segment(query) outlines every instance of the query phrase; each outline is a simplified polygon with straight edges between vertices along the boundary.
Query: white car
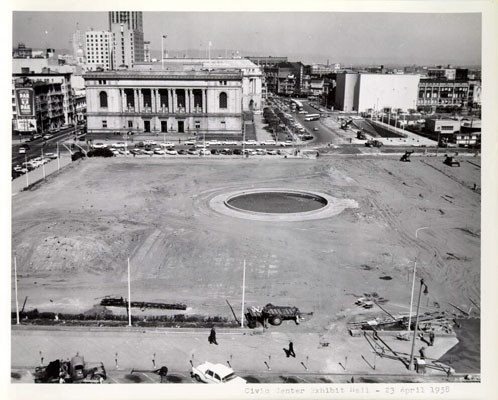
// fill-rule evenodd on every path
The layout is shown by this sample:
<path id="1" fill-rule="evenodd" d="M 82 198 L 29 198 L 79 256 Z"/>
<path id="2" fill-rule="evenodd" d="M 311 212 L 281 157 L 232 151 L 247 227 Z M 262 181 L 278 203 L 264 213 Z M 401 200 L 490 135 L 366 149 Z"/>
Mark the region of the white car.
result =
<path id="1" fill-rule="evenodd" d="M 276 155 L 278 154 L 276 150 L 266 150 L 266 154 L 271 155 Z"/>
<path id="2" fill-rule="evenodd" d="M 56 159 L 58 158 L 57 154 L 53 153 L 45 153 L 44 156 L 50 159 Z"/>
<path id="3" fill-rule="evenodd" d="M 150 140 L 145 140 L 144 143 L 145 146 L 150 146 L 158 144 L 154 141 Z"/>
<path id="4" fill-rule="evenodd" d="M 175 143 L 171 142 L 164 142 L 166 143 L 161 143 L 160 146 L 165 148 L 174 147 L 175 147 Z"/>
<path id="5" fill-rule="evenodd" d="M 205 149 L 201 149 L 199 153 L 201 155 L 211 155 L 211 152 L 209 150 Z"/>
<path id="6" fill-rule="evenodd" d="M 226 145 L 232 145 L 234 146 L 238 144 L 236 141 L 224 141 L 223 144 Z"/>
<path id="7" fill-rule="evenodd" d="M 253 140 L 248 140 L 243 143 L 246 145 L 255 145 L 253 146 L 260 144 L 257 141 Z"/>
<path id="8" fill-rule="evenodd" d="M 276 145 L 276 141 L 274 140 L 268 140 L 261 142 L 261 145 Z"/>
<path id="9" fill-rule="evenodd" d="M 166 154 L 164 150 L 163 152 L 163 150 L 159 148 L 160 149 L 155 148 L 157 149 L 154 149 L 154 154 L 159 155 L 164 155 Z"/>
<path id="10" fill-rule="evenodd" d="M 211 146 L 210 145 L 210 143 L 208 142 L 206 142 L 205 145 L 203 143 L 199 143 L 195 145 L 198 148 L 202 148 Z"/>
<path id="11" fill-rule="evenodd" d="M 188 140 L 184 142 L 185 145 L 190 146 L 195 145 L 196 143 L 196 141 L 194 140 Z"/>
<path id="12" fill-rule="evenodd" d="M 245 384 L 248 382 L 246 380 L 236 375 L 232 369 L 228 367 L 223 364 L 213 364 L 209 362 L 206 362 L 196 367 L 192 367 L 191 376 L 199 382 L 202 382 L 212 384 Z"/>
<path id="13" fill-rule="evenodd" d="M 143 150 L 143 152 L 142 150 L 143 154 L 149 155 L 153 155 L 154 153 L 153 151 L 149 150 Z"/>
<path id="14" fill-rule="evenodd" d="M 95 143 L 91 146 L 95 149 L 108 147 L 107 146 L 107 145 L 103 143 L 99 142 Z"/>
<path id="15" fill-rule="evenodd" d="M 223 144 L 217 140 L 211 140 L 208 142 L 205 143 L 209 143 L 211 145 L 216 145 Z"/>
<path id="16" fill-rule="evenodd" d="M 178 154 L 176 150 L 171 149 L 167 149 L 166 151 L 165 149 L 165 154 L 170 155 L 176 155 Z"/>
<path id="17" fill-rule="evenodd" d="M 112 153 L 115 155 L 113 156 L 117 156 L 121 154 L 120 153 L 118 150 L 114 149 L 113 148 Z"/>
<path id="18" fill-rule="evenodd" d="M 280 142 L 280 146 L 284 147 L 293 146 L 293 142 L 291 141 L 286 141 L 284 142 Z"/>

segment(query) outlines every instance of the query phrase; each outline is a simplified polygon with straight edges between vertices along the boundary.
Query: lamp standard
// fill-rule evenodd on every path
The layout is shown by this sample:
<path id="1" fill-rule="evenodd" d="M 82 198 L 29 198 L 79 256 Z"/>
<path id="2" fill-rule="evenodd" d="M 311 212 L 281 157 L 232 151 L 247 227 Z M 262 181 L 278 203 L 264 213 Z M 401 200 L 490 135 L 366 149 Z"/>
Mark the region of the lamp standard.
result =
<path id="1" fill-rule="evenodd" d="M 416 271 L 417 263 L 415 259 L 413 274 L 412 283 L 411 297 L 410 304 L 409 320 L 408 323 L 408 327 L 407 329 L 409 333 L 411 329 L 411 324 L 412 308 L 414 292 L 415 283 Z M 418 239 L 418 232 L 421 230 L 428 229 L 428 227 L 421 227 L 416 230 L 415 234 L 415 238 Z"/>
<path id="2" fill-rule="evenodd" d="M 419 310 L 422 291 L 423 286 L 424 288 L 424 295 L 428 294 L 428 288 L 423 279 L 421 279 L 420 282 L 420 286 L 418 298 L 417 308 L 416 315 L 416 319 L 413 338 L 412 340 L 412 344 L 410 356 L 410 361 L 408 367 L 409 371 L 414 369 L 414 357 L 415 341 L 417 336 L 419 317 Z"/>

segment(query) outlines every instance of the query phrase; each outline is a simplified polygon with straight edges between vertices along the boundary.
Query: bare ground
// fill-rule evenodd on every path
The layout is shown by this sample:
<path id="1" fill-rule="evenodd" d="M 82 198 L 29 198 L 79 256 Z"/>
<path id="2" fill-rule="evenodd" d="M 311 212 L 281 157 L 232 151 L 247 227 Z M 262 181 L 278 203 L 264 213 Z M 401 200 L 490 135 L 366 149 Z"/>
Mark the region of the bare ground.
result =
<path id="1" fill-rule="evenodd" d="M 58 176 L 33 191 L 20 193 L 13 198 L 12 223 L 12 244 L 17 257 L 20 302 L 28 295 L 27 309 L 66 311 L 86 311 L 98 302 L 98 298 L 107 295 L 127 296 L 127 257 L 131 262 L 132 300 L 179 302 L 187 304 L 189 313 L 231 316 L 225 298 L 240 312 L 243 258 L 247 263 L 246 286 L 246 305 L 263 305 L 269 302 L 281 305 L 296 305 L 303 311 L 314 311 L 313 317 L 298 329 L 333 330 L 356 314 L 370 314 L 353 305 L 356 296 L 374 292 L 390 300 L 384 307 L 395 313 L 408 311 L 411 284 L 409 278 L 416 259 L 419 273 L 429 285 L 429 295 L 421 302 L 424 310 L 438 308 L 454 311 L 449 302 L 467 310 L 480 295 L 480 194 L 471 190 L 474 183 L 480 185 L 479 159 L 473 158 L 473 164 L 464 161 L 460 168 L 446 167 L 440 158 L 416 158 L 410 163 L 399 163 L 396 157 L 323 157 L 318 160 L 274 159 L 105 159 L 92 159 L 72 164 Z M 360 206 L 328 219 L 300 222 L 262 222 L 233 218 L 219 214 L 209 208 L 209 200 L 220 193 L 251 187 L 277 187 L 321 191 L 336 197 L 356 200 Z M 420 231 L 416 241 L 415 230 L 421 227 L 429 227 Z"/>

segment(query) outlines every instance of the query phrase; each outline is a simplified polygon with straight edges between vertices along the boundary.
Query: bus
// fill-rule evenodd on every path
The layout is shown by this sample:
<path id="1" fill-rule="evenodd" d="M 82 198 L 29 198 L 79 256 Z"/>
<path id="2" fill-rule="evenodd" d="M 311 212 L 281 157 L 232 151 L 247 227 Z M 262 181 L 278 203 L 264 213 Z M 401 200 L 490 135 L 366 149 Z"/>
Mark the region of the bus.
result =
<path id="1" fill-rule="evenodd" d="M 310 121 L 319 120 L 320 118 L 320 114 L 307 114 L 305 118 L 304 117 L 304 121 Z"/>
<path id="2" fill-rule="evenodd" d="M 291 99 L 290 103 L 292 111 L 296 111 L 298 112 L 303 110 L 303 105 L 299 100 Z"/>

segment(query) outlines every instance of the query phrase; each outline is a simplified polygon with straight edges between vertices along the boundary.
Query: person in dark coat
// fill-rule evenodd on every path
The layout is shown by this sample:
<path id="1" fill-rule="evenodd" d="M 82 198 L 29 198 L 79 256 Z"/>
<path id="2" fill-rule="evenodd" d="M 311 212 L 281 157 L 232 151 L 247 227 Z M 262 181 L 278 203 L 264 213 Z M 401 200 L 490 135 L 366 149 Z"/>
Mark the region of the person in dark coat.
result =
<path id="1" fill-rule="evenodd" d="M 212 344 L 218 345 L 216 338 L 216 332 L 214 327 L 211 328 L 210 334 L 208 338 L 209 343 Z"/>
<path id="2" fill-rule="evenodd" d="M 296 356 L 295 352 L 294 351 L 293 343 L 291 340 L 289 343 L 289 347 L 286 353 L 287 353 L 287 357 L 291 356 L 295 358 Z"/>
<path id="3" fill-rule="evenodd" d="M 421 347 L 419 350 L 420 357 L 421 359 L 425 359 L 426 358 L 425 351 L 425 347 Z"/>
<path id="4" fill-rule="evenodd" d="M 162 384 L 165 380 L 166 382 L 166 377 L 168 373 L 168 369 L 166 366 L 162 366 L 162 367 L 154 371 L 154 373 L 158 374 L 160 377 L 160 381 Z"/>
<path id="5" fill-rule="evenodd" d="M 429 346 L 433 346 L 434 344 L 435 339 L 435 335 L 433 331 L 432 330 L 429 334 Z"/>

